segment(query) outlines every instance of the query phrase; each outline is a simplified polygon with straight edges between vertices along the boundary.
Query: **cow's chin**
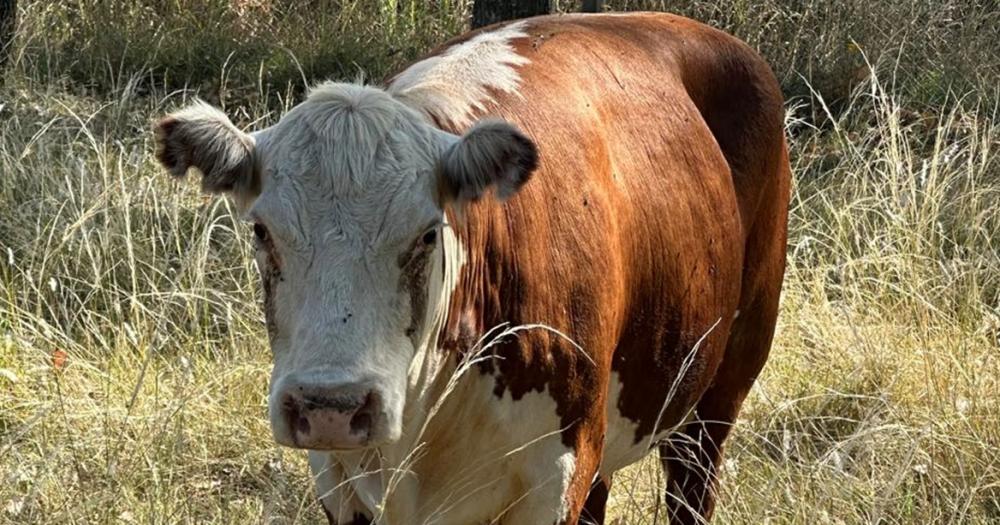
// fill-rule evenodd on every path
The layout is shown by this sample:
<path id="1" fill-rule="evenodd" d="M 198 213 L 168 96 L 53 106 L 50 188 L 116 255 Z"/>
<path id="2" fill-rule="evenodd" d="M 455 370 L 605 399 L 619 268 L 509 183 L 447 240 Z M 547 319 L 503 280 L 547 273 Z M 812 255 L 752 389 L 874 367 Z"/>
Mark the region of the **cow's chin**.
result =
<path id="1" fill-rule="evenodd" d="M 274 434 L 275 441 L 280 445 L 292 448 L 319 451 L 361 451 L 380 447 L 395 442 L 399 438 L 390 436 L 386 433 L 373 432 L 369 435 L 361 434 L 345 436 L 335 435 L 323 435 L 308 439 L 304 439 L 293 431 L 292 433 L 284 432 Z"/>

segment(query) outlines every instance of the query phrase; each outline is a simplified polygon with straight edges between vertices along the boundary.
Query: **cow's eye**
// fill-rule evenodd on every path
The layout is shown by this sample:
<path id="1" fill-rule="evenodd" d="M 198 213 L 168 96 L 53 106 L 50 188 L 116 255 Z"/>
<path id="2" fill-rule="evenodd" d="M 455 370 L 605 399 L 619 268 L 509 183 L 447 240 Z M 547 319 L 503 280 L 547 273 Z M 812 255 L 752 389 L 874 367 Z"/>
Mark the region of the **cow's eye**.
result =
<path id="1" fill-rule="evenodd" d="M 256 238 L 259 242 L 263 243 L 267 241 L 269 235 L 267 229 L 263 225 L 259 223 L 255 223 L 253 226 L 254 233 Z"/>
<path id="2" fill-rule="evenodd" d="M 436 242 L 437 238 L 437 231 L 436 227 L 425 232 L 421 238 L 422 243 L 425 245 L 432 245 Z"/>

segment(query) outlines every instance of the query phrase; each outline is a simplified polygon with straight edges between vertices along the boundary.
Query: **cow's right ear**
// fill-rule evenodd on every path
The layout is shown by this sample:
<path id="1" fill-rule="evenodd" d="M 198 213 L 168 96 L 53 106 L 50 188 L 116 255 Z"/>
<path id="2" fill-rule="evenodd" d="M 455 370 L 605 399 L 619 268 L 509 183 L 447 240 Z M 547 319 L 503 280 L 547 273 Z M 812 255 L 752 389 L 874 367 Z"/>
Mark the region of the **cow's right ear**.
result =
<path id="1" fill-rule="evenodd" d="M 202 173 L 202 188 L 211 193 L 227 193 L 242 206 L 257 196 L 260 190 L 260 177 L 256 165 L 254 138 L 236 128 L 224 113 L 200 100 L 191 105 L 164 117 L 154 125 L 157 158 L 167 171 L 176 177 L 183 177 L 192 166 Z"/>
<path id="2" fill-rule="evenodd" d="M 503 200 L 515 194 L 529 179 L 540 163 L 537 145 L 515 126 L 503 120 L 487 119 L 477 123 L 462 136 L 454 138 L 444 151 L 438 165 L 443 201 L 461 204 L 480 199 L 488 189 L 494 188 L 497 197 Z"/>

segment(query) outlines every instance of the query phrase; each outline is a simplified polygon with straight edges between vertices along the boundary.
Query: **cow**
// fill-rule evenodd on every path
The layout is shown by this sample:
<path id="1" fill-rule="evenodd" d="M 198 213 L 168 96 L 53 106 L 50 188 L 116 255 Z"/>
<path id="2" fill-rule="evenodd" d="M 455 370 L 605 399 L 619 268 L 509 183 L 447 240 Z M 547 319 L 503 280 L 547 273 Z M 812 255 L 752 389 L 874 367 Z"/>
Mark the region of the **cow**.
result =
<path id="1" fill-rule="evenodd" d="M 602 524 L 613 473 L 658 449 L 667 478 L 666 499 L 673 524 L 708 520 L 713 509 L 723 443 L 770 351 L 784 270 L 790 169 L 783 129 L 783 102 L 778 83 L 766 62 L 736 37 L 670 13 L 548 15 L 491 26 L 458 37 L 376 85 L 327 82 L 315 87 L 273 126 L 247 134 L 221 112 L 197 101 L 154 124 L 158 160 L 175 177 L 197 168 L 205 191 L 227 195 L 253 229 L 273 365 L 267 403 L 275 442 L 307 451 L 319 500 L 331 524 Z"/>

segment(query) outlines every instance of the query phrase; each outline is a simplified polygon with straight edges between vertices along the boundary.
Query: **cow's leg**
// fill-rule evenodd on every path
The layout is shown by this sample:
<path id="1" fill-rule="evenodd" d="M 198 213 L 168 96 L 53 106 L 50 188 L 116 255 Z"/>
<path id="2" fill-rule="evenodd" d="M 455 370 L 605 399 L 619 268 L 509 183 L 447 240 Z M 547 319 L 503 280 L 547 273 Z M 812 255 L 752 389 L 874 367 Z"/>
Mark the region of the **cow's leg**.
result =
<path id="1" fill-rule="evenodd" d="M 500 522 L 505 525 L 576 525 L 587 522 L 580 519 L 600 462 L 600 443 L 594 440 L 578 440 L 576 448 L 571 449 L 556 441 L 560 436 L 554 436 L 546 446 L 548 450 L 530 461 L 531 468 L 522 472 L 522 480 L 525 491 L 504 514 Z"/>
<path id="2" fill-rule="evenodd" d="M 309 451 L 309 461 L 316 488 L 318 498 L 330 525 L 370 525 L 373 521 L 367 510 L 354 493 L 350 485 L 344 483 L 346 476 L 342 467 L 329 453 L 313 451 Z"/>
<path id="3" fill-rule="evenodd" d="M 775 327 L 785 259 L 785 229 L 787 210 L 785 200 L 775 199 L 761 206 L 759 219 L 748 237 L 741 297 L 723 359 L 710 387 L 697 404 L 694 420 L 669 438 L 668 442 L 660 447 L 661 458 L 668 475 L 667 501 L 673 524 L 703 523 L 711 517 L 715 498 L 714 490 L 724 442 L 728 435 L 744 400 L 767 359 Z M 783 175 L 776 180 L 779 195 L 788 195 L 787 158 L 783 156 L 780 165 Z"/>
<path id="4" fill-rule="evenodd" d="M 703 395 L 697 405 L 693 420 L 668 438 L 668 442 L 660 446 L 660 456 L 668 476 L 667 503 L 672 523 L 685 525 L 706 522 L 711 516 L 714 504 L 718 468 L 722 458 L 722 448 L 744 400 L 764 363 L 769 349 L 772 329 L 763 327 L 773 326 L 774 319 L 771 315 L 768 322 L 757 312 L 746 316 L 762 323 L 757 325 L 758 333 L 733 332 L 726 353 L 727 358 L 737 350 L 734 346 L 742 349 L 738 354 L 744 361 L 724 359 L 713 384 Z"/>
<path id="5" fill-rule="evenodd" d="M 721 448 L 735 415 L 712 417 L 700 411 L 696 415 L 697 420 L 687 424 L 683 430 L 670 435 L 667 442 L 660 445 L 659 450 L 662 464 L 667 474 L 666 501 L 671 524 L 682 525 L 704 523 L 710 518 L 714 506 L 716 477 L 721 457 Z"/>
<path id="6" fill-rule="evenodd" d="M 759 322 L 754 329 L 745 323 L 732 333 L 724 361 L 716 375 L 714 383 L 703 395 L 697 405 L 693 420 L 669 437 L 667 443 L 660 445 L 660 456 L 668 476 L 667 501 L 672 523 L 685 525 L 706 522 L 711 516 L 714 504 L 718 468 L 721 461 L 723 444 L 728 436 L 742 404 L 764 363 L 770 346 L 772 328 L 774 321 L 774 314 L 763 316 L 759 310 L 753 313 L 746 312 L 749 323 Z M 744 360 L 727 359 L 735 353 Z"/>
<path id="7" fill-rule="evenodd" d="M 660 446 L 660 456 L 668 477 L 667 502 L 671 517 L 671 523 L 683 525 L 706 522 L 711 516 L 715 498 L 715 486 L 724 443 L 739 412 L 741 406 L 763 365 L 769 350 L 776 314 L 776 303 L 773 307 L 756 308 L 742 313 L 739 320 L 747 320 L 743 323 L 738 323 L 730 338 L 725 358 L 716 375 L 713 384 L 703 395 L 697 405 L 693 420 L 668 438 L 668 442 Z"/>
<path id="8" fill-rule="evenodd" d="M 603 442 L 598 436 L 602 438 L 605 430 L 594 427 L 593 430 L 597 430 L 597 435 L 592 435 L 586 431 L 580 434 L 577 446 L 575 470 L 571 479 L 563 494 L 563 512 L 560 520 L 555 522 L 559 525 L 577 525 L 583 523 L 592 523 L 583 519 L 585 508 L 590 501 L 595 480 L 599 479 L 598 472 L 600 465 Z M 603 523 L 603 501 L 601 507 L 602 521 L 597 523 Z M 595 497 L 595 501 L 600 499 L 599 495 Z M 606 501 L 606 490 L 604 498 Z"/>
<path id="9" fill-rule="evenodd" d="M 612 474 L 605 475 L 599 474 L 594 480 L 592 484 L 581 514 L 580 521 L 581 525 L 603 525 L 605 522 L 606 506 L 612 483 Z"/>

